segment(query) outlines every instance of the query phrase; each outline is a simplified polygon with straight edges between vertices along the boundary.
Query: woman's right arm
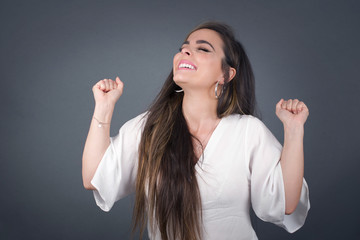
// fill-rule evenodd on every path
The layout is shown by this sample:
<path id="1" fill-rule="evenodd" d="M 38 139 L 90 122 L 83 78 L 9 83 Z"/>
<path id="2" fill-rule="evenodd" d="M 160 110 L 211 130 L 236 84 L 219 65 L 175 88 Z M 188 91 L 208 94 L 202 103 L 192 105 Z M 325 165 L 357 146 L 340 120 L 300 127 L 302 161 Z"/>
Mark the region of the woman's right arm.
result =
<path id="1" fill-rule="evenodd" d="M 102 80 L 95 84 L 92 89 L 95 100 L 95 107 L 88 134 L 84 148 L 82 160 L 82 175 L 84 187 L 89 190 L 95 190 L 94 186 L 92 186 L 91 181 L 100 162 L 106 150 L 110 144 L 110 125 L 115 105 L 115 104 L 122 94 L 123 88 L 123 84 L 117 76 L 116 81 L 109 79 Z M 101 128 L 98 121 L 102 122 Z"/>

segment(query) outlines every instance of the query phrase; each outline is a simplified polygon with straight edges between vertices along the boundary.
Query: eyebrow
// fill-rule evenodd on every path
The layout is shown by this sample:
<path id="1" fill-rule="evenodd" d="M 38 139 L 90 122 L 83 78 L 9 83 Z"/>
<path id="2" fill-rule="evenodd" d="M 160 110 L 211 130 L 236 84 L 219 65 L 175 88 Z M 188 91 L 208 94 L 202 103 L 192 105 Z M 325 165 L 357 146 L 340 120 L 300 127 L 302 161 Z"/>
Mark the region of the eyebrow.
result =
<path id="1" fill-rule="evenodd" d="M 204 44 L 202 43 L 207 44 L 215 51 L 215 50 L 212 44 L 205 40 L 197 40 L 196 43 L 199 44 Z M 185 44 L 189 44 L 189 41 L 185 41 L 184 40 L 183 45 Z"/>

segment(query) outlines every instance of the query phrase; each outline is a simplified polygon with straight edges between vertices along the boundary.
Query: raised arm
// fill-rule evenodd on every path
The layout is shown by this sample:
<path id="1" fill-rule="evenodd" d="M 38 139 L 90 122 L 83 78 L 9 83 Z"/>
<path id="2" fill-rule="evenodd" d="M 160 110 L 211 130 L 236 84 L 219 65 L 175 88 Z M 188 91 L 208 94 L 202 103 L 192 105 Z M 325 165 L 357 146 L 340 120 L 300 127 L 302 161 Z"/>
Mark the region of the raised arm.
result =
<path id="1" fill-rule="evenodd" d="M 82 172 L 83 184 L 86 189 L 91 190 L 96 189 L 90 183 L 99 164 L 106 150 L 110 144 L 110 126 L 115 104 L 120 97 L 123 91 L 123 84 L 117 76 L 115 81 L 108 79 L 101 80 L 94 85 L 92 89 L 95 101 L 95 107 L 88 134 L 84 148 L 82 160 Z"/>
<path id="2" fill-rule="evenodd" d="M 309 114 L 309 111 L 306 105 L 302 102 L 296 99 L 294 100 L 290 99 L 286 101 L 282 99 L 276 104 L 276 114 L 283 123 L 284 127 L 284 142 L 280 162 L 282 170 L 285 190 L 285 204 L 286 208 L 285 213 L 290 214 L 295 211 L 295 210 L 300 198 L 303 181 L 304 171 L 304 155 L 303 146 L 304 124 Z"/>

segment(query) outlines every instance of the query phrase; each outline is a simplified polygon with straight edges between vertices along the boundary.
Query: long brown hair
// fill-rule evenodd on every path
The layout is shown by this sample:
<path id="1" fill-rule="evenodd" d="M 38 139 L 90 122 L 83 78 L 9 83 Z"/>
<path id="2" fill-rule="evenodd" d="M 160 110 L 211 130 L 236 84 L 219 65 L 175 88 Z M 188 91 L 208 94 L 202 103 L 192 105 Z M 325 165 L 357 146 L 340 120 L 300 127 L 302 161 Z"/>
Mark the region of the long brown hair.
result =
<path id="1" fill-rule="evenodd" d="M 149 109 L 139 148 L 139 158 L 136 185 L 136 196 L 133 217 L 133 233 L 139 225 L 141 238 L 148 218 L 152 233 L 157 226 L 161 234 L 161 239 L 165 240 L 169 239 L 196 240 L 202 238 L 202 213 L 201 198 L 197 181 L 195 167 L 197 159 L 195 155 L 192 141 L 194 137 L 190 132 L 182 111 L 183 93 L 174 92 L 178 87 L 173 80 L 173 72 L 171 71 L 160 92 Z M 247 56 L 241 44 L 236 40 L 230 27 L 225 24 L 214 22 L 207 22 L 198 26 L 190 32 L 188 36 L 193 32 L 200 29 L 209 29 L 218 33 L 222 40 L 225 57 L 222 61 L 222 68 L 224 72 L 225 80 L 223 87 L 223 92 L 218 101 L 217 114 L 219 118 L 234 114 L 249 114 L 254 115 L 256 103 L 255 98 L 255 86 L 253 72 Z M 230 81 L 228 74 L 229 66 L 236 69 L 236 76 Z"/>

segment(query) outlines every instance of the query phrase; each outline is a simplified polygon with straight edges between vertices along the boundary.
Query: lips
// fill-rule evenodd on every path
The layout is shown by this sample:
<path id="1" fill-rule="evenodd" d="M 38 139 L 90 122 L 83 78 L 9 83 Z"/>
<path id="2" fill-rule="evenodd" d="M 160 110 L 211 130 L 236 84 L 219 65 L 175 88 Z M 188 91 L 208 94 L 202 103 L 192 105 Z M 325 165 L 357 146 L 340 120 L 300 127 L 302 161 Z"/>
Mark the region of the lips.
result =
<path id="1" fill-rule="evenodd" d="M 195 70 L 198 68 L 193 63 L 187 60 L 182 60 L 179 62 L 178 69 L 181 70 Z"/>

